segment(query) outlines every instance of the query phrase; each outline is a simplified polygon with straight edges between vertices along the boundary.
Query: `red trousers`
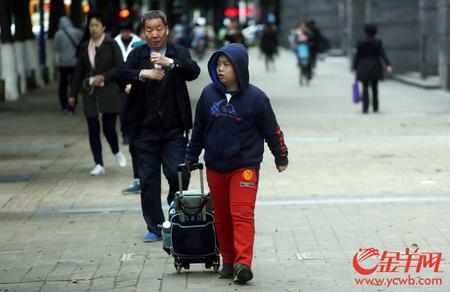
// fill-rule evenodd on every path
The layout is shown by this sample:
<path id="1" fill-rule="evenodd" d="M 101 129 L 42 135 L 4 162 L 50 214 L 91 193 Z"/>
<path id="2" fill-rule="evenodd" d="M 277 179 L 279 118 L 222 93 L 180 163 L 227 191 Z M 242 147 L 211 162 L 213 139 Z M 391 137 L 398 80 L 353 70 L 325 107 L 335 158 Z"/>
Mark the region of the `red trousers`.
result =
<path id="1" fill-rule="evenodd" d="M 243 168 L 230 173 L 220 173 L 207 169 L 207 179 L 213 202 L 215 217 L 215 222 L 219 246 L 223 259 L 223 263 L 235 265 L 239 263 L 251 266 L 253 255 L 253 249 L 255 229 L 254 224 L 254 212 L 256 197 L 258 186 L 258 175 L 256 170 L 251 168 Z"/>

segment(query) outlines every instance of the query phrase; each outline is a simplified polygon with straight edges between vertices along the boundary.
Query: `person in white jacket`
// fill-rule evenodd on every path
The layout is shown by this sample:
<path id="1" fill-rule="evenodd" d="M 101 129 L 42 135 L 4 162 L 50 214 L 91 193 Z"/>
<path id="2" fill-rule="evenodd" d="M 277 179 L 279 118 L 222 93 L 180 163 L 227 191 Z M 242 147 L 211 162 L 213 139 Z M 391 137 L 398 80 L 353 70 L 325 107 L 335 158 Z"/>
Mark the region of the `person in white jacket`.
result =
<path id="1" fill-rule="evenodd" d="M 125 62 L 128 56 L 128 55 L 131 51 L 133 49 L 131 45 L 133 43 L 141 40 L 137 35 L 133 33 L 133 28 L 131 23 L 129 22 L 124 22 L 120 24 L 120 34 L 119 34 L 114 38 L 115 40 L 118 44 L 122 52 L 123 57 Z"/>
<path id="2" fill-rule="evenodd" d="M 127 21 L 120 23 L 120 33 L 114 39 L 118 44 L 121 50 L 125 62 L 129 54 L 134 48 L 132 44 L 142 40 L 137 35 L 133 33 L 132 24 Z M 140 194 L 140 186 L 136 160 L 134 150 L 130 144 L 130 152 L 132 160 L 133 172 L 133 180 L 131 184 L 126 188 L 122 190 L 122 194 Z M 125 130 L 125 110 L 131 86 L 131 83 L 124 88 L 121 88 L 121 107 L 120 118 L 123 141 L 124 144 L 128 144 L 128 136 Z"/>

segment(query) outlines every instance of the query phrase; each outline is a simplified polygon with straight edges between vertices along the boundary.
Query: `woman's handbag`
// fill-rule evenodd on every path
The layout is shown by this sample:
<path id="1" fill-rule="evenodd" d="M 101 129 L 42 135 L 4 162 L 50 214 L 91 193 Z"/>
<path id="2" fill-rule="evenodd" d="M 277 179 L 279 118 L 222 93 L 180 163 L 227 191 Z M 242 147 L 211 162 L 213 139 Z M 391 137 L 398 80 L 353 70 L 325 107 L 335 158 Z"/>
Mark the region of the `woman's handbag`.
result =
<path id="1" fill-rule="evenodd" d="M 359 91 L 358 81 L 355 77 L 355 80 L 352 86 L 353 96 L 353 102 L 356 103 L 360 102 L 361 99 Z"/>

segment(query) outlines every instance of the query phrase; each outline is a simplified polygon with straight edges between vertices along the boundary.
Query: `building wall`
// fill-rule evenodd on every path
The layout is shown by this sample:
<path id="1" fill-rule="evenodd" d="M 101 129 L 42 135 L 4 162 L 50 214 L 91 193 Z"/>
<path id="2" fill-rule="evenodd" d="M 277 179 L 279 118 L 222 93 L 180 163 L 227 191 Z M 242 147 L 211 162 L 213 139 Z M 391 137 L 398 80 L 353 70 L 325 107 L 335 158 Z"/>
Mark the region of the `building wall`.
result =
<path id="1" fill-rule="evenodd" d="M 396 72 L 415 71 L 419 70 L 420 53 L 419 42 L 420 38 L 419 29 L 419 12 L 418 1 L 406 0 L 367 0 L 366 22 L 376 23 L 379 32 L 378 36 L 383 42 L 388 56 L 392 63 Z"/>
<path id="2" fill-rule="evenodd" d="M 365 23 L 371 22 L 377 24 L 379 32 L 378 37 L 383 41 L 387 53 L 397 73 L 409 71 L 421 71 L 425 75 L 437 74 L 439 50 L 438 23 L 438 0 L 281 0 L 281 28 L 284 39 L 291 27 L 295 27 L 299 19 L 314 19 L 324 35 L 330 40 L 332 48 L 341 48 L 351 59 L 357 40 L 364 38 L 363 28 Z"/>
<path id="3" fill-rule="evenodd" d="M 296 28 L 300 20 L 315 20 L 317 26 L 321 31 L 325 37 L 327 37 L 330 41 L 331 46 L 336 48 L 341 46 L 341 34 L 340 32 L 341 28 L 339 24 L 339 1 L 333 0 L 280 0 L 281 12 L 281 23 L 280 28 L 282 35 L 282 43 L 287 43 L 287 36 L 292 28 Z"/>
<path id="4" fill-rule="evenodd" d="M 364 23 L 373 22 L 379 27 L 379 36 L 383 41 L 388 55 L 394 67 L 394 73 L 402 73 L 411 71 L 420 72 L 423 77 L 437 74 L 440 80 L 442 88 L 450 91 L 450 0 L 336 0 L 332 1 L 320 0 L 279 0 L 281 5 L 281 31 L 284 44 L 290 28 L 295 27 L 299 19 L 315 19 L 326 37 L 330 38 L 332 47 L 342 49 L 351 60 L 357 40 L 364 37 L 363 30 Z"/>
<path id="5" fill-rule="evenodd" d="M 419 69 L 423 74 L 424 76 L 431 75 L 436 75 L 438 71 L 438 58 L 439 46 L 438 25 L 437 0 L 419 0 L 419 13 L 420 33 L 419 40 L 421 65 Z"/>
<path id="6" fill-rule="evenodd" d="M 301 14 L 303 10 L 300 7 L 301 1 L 282 1 L 280 4 L 281 11 L 280 12 L 280 25 L 279 29 L 281 37 L 279 42 L 287 46 L 288 42 L 287 38 L 291 33 L 293 29 L 297 26 L 298 21 L 302 18 Z"/>
<path id="7" fill-rule="evenodd" d="M 438 52 L 438 72 L 440 79 L 442 87 L 447 90 L 450 90 L 450 43 L 449 39 L 450 31 L 450 0 L 438 0 L 437 11 L 438 15 L 437 20 L 438 18 L 438 41 L 439 45 Z"/>
<path id="8" fill-rule="evenodd" d="M 334 0 L 309 0 L 305 3 L 306 9 L 306 14 L 305 16 L 307 20 L 315 20 L 317 26 L 321 31 L 324 36 L 328 38 L 332 47 L 336 47 L 337 48 L 341 47 L 341 28 L 339 24 L 339 5 L 338 1 Z"/>
<path id="9" fill-rule="evenodd" d="M 356 0 L 341 0 L 340 4 L 343 8 L 342 35 L 342 44 L 341 49 L 346 53 L 350 60 L 352 60 L 358 40 L 362 39 L 364 35 L 362 27 L 366 21 L 366 14 L 367 6 L 364 1 Z"/>

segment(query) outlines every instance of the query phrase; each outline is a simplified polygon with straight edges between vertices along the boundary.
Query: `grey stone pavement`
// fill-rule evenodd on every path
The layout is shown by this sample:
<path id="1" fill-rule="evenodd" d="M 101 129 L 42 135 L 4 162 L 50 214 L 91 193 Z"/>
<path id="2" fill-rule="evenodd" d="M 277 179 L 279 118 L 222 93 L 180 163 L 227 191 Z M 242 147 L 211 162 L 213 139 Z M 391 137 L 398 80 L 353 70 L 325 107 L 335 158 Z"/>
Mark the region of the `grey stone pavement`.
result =
<path id="1" fill-rule="evenodd" d="M 270 97 L 289 148 L 290 166 L 283 174 L 277 173 L 269 150 L 265 153 L 256 211 L 256 235 L 254 264 L 254 279 L 245 286 L 238 286 L 227 280 L 218 279 L 216 274 L 200 265 L 192 265 L 190 270 L 176 274 L 172 258 L 161 249 L 161 243 L 144 243 L 140 240 L 146 231 L 139 208 L 139 196 L 123 196 L 120 191 L 131 182 L 131 165 L 120 170 L 108 148 L 104 147 L 106 175 L 102 177 L 90 177 L 88 173 L 93 166 L 84 118 L 81 113 L 70 117 L 59 115 L 55 85 L 29 93 L 17 104 L 0 104 L 0 291 L 392 291 L 450 291 L 450 179 L 450 93 L 438 90 L 424 90 L 388 80 L 380 85 L 381 113 L 365 115 L 360 114 L 360 106 L 351 103 L 351 77 L 347 60 L 339 57 L 329 57 L 319 62 L 316 77 L 310 86 L 299 87 L 294 55 L 284 50 L 277 59 L 277 72 L 266 73 L 256 50 L 250 50 L 251 82 L 263 89 Z M 351 261 L 359 249 L 373 247 L 382 251 L 406 253 L 404 248 L 418 246 L 419 252 L 443 253 L 438 274 L 424 266 L 419 273 L 410 273 L 411 278 L 440 278 L 444 283 L 432 286 L 371 284 L 357 285 L 354 278 L 364 278 L 355 272 Z M 202 88 L 209 80 L 204 59 L 200 78 L 188 86 L 195 102 Z M 406 278 L 408 274 L 401 270 L 396 273 L 376 273 L 365 278 Z M 192 179 L 192 188 L 198 187 L 198 179 Z M 167 193 L 167 184 L 163 181 L 163 193 Z M 130 158 L 126 147 L 121 148 Z"/>

